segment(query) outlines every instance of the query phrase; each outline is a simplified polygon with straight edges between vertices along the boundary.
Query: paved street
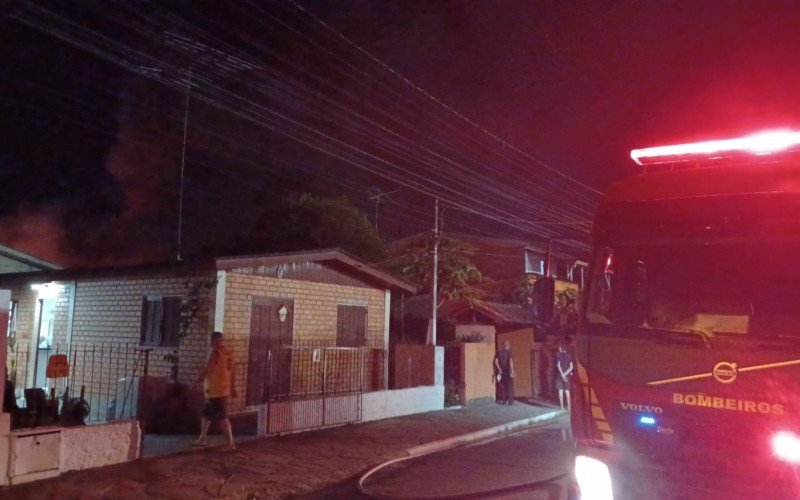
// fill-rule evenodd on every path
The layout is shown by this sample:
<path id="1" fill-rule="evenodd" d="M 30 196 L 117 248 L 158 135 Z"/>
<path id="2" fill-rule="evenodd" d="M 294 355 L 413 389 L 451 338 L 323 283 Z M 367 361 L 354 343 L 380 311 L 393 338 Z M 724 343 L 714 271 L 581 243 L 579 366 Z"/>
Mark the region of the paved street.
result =
<path id="1" fill-rule="evenodd" d="M 153 498 L 176 499 L 227 498 L 233 499 L 305 497 L 318 495 L 333 486 L 342 485 L 371 468 L 386 461 L 407 455 L 407 449 L 445 439 L 450 439 L 502 425 L 547 415 L 559 415 L 551 407 L 520 404 L 505 406 L 490 403 L 473 405 L 460 409 L 439 411 L 309 432 L 260 439 L 241 443 L 235 452 L 222 452 L 217 448 L 194 450 L 185 445 L 182 453 L 150 458 L 127 464 L 65 474 L 58 478 L 0 490 L 0 498 L 87 499 L 138 499 Z M 188 445 L 192 437 L 182 437 Z"/>
<path id="2" fill-rule="evenodd" d="M 491 498 L 558 498 L 563 490 L 563 481 L 534 487 L 526 486 L 551 477 L 558 476 L 569 469 L 572 446 L 568 420 L 537 429 L 518 433 L 483 444 L 453 449 L 419 458 L 397 463 L 379 471 L 364 483 L 370 493 L 403 497 L 461 496 L 496 492 Z"/>

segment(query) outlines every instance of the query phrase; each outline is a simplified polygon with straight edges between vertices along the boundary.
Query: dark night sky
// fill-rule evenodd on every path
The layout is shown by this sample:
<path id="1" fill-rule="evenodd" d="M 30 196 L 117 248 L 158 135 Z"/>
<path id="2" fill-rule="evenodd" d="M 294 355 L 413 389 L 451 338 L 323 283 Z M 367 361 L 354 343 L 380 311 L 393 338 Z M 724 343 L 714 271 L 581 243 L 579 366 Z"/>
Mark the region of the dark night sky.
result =
<path id="1" fill-rule="evenodd" d="M 394 194 L 380 208 L 381 233 L 390 240 L 431 226 L 433 191 L 452 201 L 445 213 L 445 229 L 536 240 L 548 234 L 585 235 L 573 222 L 585 223 L 607 184 L 636 170 L 626 154 L 634 147 L 739 135 L 767 128 L 800 126 L 800 94 L 797 90 L 800 8 L 793 2 L 727 2 L 339 1 L 302 1 L 298 3 L 248 2 L 218 3 L 84 2 L 22 7 L 12 2 L 0 14 L 4 63 L 1 76 L 0 181 L 6 190 L 0 204 L 0 242 L 68 263 L 126 262 L 167 259 L 173 253 L 184 95 L 180 83 L 195 56 L 163 42 L 168 30 L 258 65 L 259 69 L 216 78 L 202 62 L 195 70 L 203 79 L 193 91 L 187 154 L 185 245 L 191 253 L 232 248 L 271 201 L 290 192 L 310 191 L 328 195 L 344 194 L 372 215 L 374 187 Z M 581 185 L 538 166 L 535 159 L 577 180 Z M 424 194 L 406 184 L 419 173 Z M 142 66 L 161 69 L 156 77 L 135 71 Z M 323 144 L 313 131 L 323 132 L 335 140 Z M 409 81 L 425 90 L 434 100 L 411 88 Z M 445 105 L 470 120 L 458 118 Z"/>

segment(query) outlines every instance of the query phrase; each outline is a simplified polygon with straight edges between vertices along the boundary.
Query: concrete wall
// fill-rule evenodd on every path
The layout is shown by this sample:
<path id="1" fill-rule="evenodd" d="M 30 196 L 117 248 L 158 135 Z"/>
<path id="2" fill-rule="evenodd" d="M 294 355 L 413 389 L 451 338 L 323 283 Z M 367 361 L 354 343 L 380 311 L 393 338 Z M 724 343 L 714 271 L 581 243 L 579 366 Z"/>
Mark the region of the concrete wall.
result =
<path id="1" fill-rule="evenodd" d="M 367 393 L 363 395 L 362 421 L 369 421 L 444 409 L 444 386 L 429 386 Z"/>
<path id="2" fill-rule="evenodd" d="M 137 421 L 125 421 L 99 425 L 67 427 L 61 431 L 61 472 L 73 470 L 80 470 L 132 461 L 138 458 L 140 451 L 140 429 Z"/>
<path id="3" fill-rule="evenodd" d="M 493 344 L 479 343 L 465 343 L 460 345 L 460 371 L 464 380 L 460 385 L 461 389 L 460 399 L 466 404 L 473 400 L 484 398 L 495 399 L 495 383 L 493 379 L 493 364 L 495 349 Z"/>
<path id="4" fill-rule="evenodd" d="M 371 421 L 431 411 L 442 410 L 444 406 L 444 386 L 417 387 L 405 389 L 368 392 L 362 395 L 362 410 L 360 422 Z M 291 416 L 284 429 L 272 429 L 271 432 L 279 432 L 303 430 L 315 430 L 317 424 L 305 421 L 306 417 L 311 417 L 313 421 L 317 421 L 318 414 L 307 410 L 311 407 L 322 406 L 322 399 L 312 399 L 301 401 L 272 403 L 278 405 L 294 405 L 298 407 L 306 406 L 306 411 L 291 412 Z M 270 411 L 265 404 L 258 407 L 258 436 L 264 436 L 268 434 L 266 422 Z M 336 415 L 328 414 L 325 422 L 336 423 Z M 358 394 L 331 398 L 330 402 L 340 399 L 358 397 Z M 329 404 L 335 411 L 337 404 Z M 347 422 L 343 419 L 339 422 Z"/>
<path id="5" fill-rule="evenodd" d="M 140 453 L 140 429 L 137 421 L 132 420 L 108 424 L 68 427 L 46 427 L 12 432 L 8 432 L 8 414 L 2 414 L 4 418 L 0 418 L 0 427 L 2 434 L 0 441 L 0 484 L 19 484 L 55 476 L 71 470 L 80 470 L 117 464 L 136 460 Z"/>

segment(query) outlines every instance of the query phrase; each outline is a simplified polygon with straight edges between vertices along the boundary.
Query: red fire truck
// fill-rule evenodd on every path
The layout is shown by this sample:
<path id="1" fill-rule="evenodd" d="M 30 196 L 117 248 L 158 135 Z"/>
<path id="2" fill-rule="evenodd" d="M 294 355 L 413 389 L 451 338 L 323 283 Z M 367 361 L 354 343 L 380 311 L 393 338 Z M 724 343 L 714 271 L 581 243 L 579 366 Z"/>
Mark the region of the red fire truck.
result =
<path id="1" fill-rule="evenodd" d="M 611 186 L 595 220 L 591 278 L 584 296 L 582 325 L 576 339 L 576 374 L 572 384 L 572 426 L 576 444 L 575 478 L 582 499 L 736 498 L 800 498 L 800 238 L 800 131 L 772 131 L 741 138 L 633 150 L 631 156 L 644 172 Z"/>

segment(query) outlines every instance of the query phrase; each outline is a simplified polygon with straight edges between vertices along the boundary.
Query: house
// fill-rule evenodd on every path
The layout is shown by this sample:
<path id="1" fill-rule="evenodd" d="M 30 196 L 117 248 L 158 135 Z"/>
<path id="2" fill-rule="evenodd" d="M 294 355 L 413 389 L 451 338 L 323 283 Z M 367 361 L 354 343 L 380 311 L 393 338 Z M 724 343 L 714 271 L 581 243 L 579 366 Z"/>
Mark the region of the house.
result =
<path id="1" fill-rule="evenodd" d="M 338 250 L 322 250 L 296 253 L 222 257 L 205 261 L 95 269 L 58 269 L 0 275 L 0 320 L 13 303 L 16 314 L 1 323 L 9 325 L 7 366 L 10 378 L 16 382 L 15 399 L 22 409 L 0 414 L 0 485 L 51 477 L 65 471 L 106 465 L 137 459 L 142 431 L 136 418 L 155 408 L 153 394 L 159 380 L 173 379 L 180 383 L 164 385 L 174 388 L 195 380 L 208 355 L 208 337 L 211 330 L 222 330 L 234 358 L 240 395 L 229 404 L 231 412 L 257 414 L 259 435 L 392 417 L 443 408 L 444 390 L 441 374 L 444 356 L 441 347 L 426 346 L 432 384 L 387 391 L 390 300 L 393 293 L 413 294 L 416 288 Z M 67 394 L 89 413 L 85 419 L 98 425 L 64 427 L 64 418 L 54 419 L 54 412 L 67 408 L 60 396 Z"/>
<path id="2" fill-rule="evenodd" d="M 507 339 L 510 343 L 517 374 L 515 385 L 517 396 L 548 396 L 551 391 L 555 342 L 546 335 L 547 330 L 534 319 L 532 308 L 525 304 L 525 298 L 529 296 L 531 283 L 545 274 L 546 249 L 525 241 L 510 239 L 482 237 L 451 233 L 449 237 L 465 243 L 475 250 L 468 258 L 482 274 L 484 281 L 472 286 L 479 291 L 480 300 L 444 300 L 437 309 L 437 339 L 440 344 L 452 344 L 466 340 L 492 344 L 489 351 L 475 345 L 467 349 L 475 355 L 458 354 L 461 359 L 456 358 L 456 349 L 448 349 L 445 362 L 450 374 L 446 378 L 460 387 L 462 398 L 488 397 L 495 389 L 485 383 L 492 376 L 483 372 L 491 367 L 491 354 Z M 406 342 L 425 342 L 433 302 L 429 293 L 401 300 L 395 304 L 395 337 Z M 585 279 L 586 263 L 562 252 L 551 252 L 551 275 L 556 278 L 556 291 L 577 294 Z M 402 252 L 404 248 L 418 243 L 425 235 L 417 235 L 394 243 L 392 248 L 395 254 Z M 470 390 L 470 383 L 481 388 L 476 391 Z M 475 365 L 470 367 L 469 360 L 471 355 Z M 473 377 L 475 371 L 481 372 Z"/>
<path id="3" fill-rule="evenodd" d="M 545 264 L 547 249 L 539 245 L 520 240 L 500 238 L 479 237 L 468 235 L 454 235 L 453 237 L 473 247 L 477 251 L 469 258 L 482 274 L 486 282 L 480 285 L 495 302 L 512 302 L 515 289 L 523 278 L 530 276 L 543 276 L 545 272 Z M 573 255 L 560 251 L 551 251 L 551 276 L 564 283 L 573 283 L 582 288 L 584 283 L 587 264 Z"/>
<path id="4" fill-rule="evenodd" d="M 208 332 L 222 330 L 235 359 L 240 396 L 230 403 L 232 412 L 254 409 L 264 401 L 264 360 L 270 347 L 295 346 L 369 348 L 384 352 L 388 344 L 389 305 L 393 290 L 414 293 L 414 287 L 340 251 L 324 250 L 289 254 L 223 257 L 203 262 L 95 269 L 53 270 L 0 276 L 0 288 L 9 288 L 17 313 L 13 319 L 8 363 L 18 388 L 55 388 L 59 395 L 68 384 L 74 393 L 82 387 L 91 406 L 93 419 L 104 420 L 109 412 L 119 415 L 121 400 L 132 391 L 118 381 L 142 376 L 145 363 L 148 375 L 171 378 L 187 383 L 195 380 L 208 354 Z M 66 380 L 48 378 L 46 371 L 51 354 L 66 353 L 73 368 Z M 386 388 L 386 362 L 382 362 L 381 373 L 376 375 L 370 366 L 372 385 Z M 282 367 L 300 367 L 300 359 L 288 359 Z M 299 379 L 293 375 L 290 382 L 295 389 Z"/>

